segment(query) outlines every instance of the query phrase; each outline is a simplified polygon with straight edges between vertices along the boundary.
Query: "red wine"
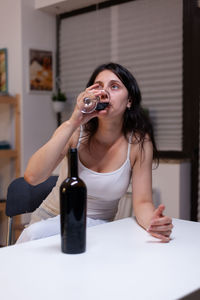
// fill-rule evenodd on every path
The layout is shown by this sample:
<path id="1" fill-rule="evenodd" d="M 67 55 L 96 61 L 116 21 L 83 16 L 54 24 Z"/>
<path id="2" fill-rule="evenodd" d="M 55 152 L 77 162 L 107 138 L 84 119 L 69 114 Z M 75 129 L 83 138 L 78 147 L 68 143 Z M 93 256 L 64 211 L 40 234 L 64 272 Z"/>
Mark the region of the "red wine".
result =
<path id="1" fill-rule="evenodd" d="M 87 191 L 85 183 L 78 177 L 78 171 L 77 148 L 72 148 L 74 149 L 69 149 L 68 156 L 68 176 L 63 182 L 60 187 L 60 208 L 61 230 L 61 248 L 62 252 L 72 254 L 76 254 L 80 253 L 85 252 L 86 248 L 86 221 L 87 199 Z"/>
<path id="2" fill-rule="evenodd" d="M 108 108 L 109 102 L 98 102 L 97 106 L 95 110 L 99 111 L 102 110 L 104 110 L 107 106 Z"/>

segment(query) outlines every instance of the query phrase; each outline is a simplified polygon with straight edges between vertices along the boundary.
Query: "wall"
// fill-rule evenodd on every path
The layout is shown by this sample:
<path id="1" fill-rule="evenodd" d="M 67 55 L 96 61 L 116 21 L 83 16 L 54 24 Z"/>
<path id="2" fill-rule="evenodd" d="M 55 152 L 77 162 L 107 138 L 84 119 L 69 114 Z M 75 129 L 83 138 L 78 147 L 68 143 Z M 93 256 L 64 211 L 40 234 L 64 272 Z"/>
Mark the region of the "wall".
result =
<path id="1" fill-rule="evenodd" d="M 1 1 L 0 18 L 0 28 L 2 28 L 1 33 L 0 44 L 0 48 L 8 48 L 8 72 L 9 94 L 13 94 L 21 92 L 22 84 L 22 79 L 21 74 L 22 70 L 21 53 L 21 0 L 14 0 L 16 1 L 9 0 Z"/>
<path id="2" fill-rule="evenodd" d="M 21 94 L 22 86 L 22 72 L 21 49 L 21 0 L 11 1 L 13 0 L 5 0 L 3 4 L 1 0 L 0 19 L 0 28 L 4 28 L 1 31 L 0 48 L 7 48 L 8 56 L 8 87 L 10 95 L 14 95 L 17 93 Z M 12 146 L 14 146 L 14 138 L 13 134 L 14 130 L 14 126 L 11 126 L 12 120 L 12 111 L 10 110 L 8 105 L 1 105 L 0 110 L 0 140 L 7 140 L 11 142 Z M 5 198 L 5 195 L 9 178 L 12 173 L 12 169 L 8 159 L 0 159 L 0 198 Z"/>
<path id="3" fill-rule="evenodd" d="M 52 108 L 51 93 L 30 93 L 28 89 L 28 72 L 29 50 L 30 48 L 34 49 L 49 50 L 53 51 L 54 55 L 54 66 L 55 64 L 56 36 L 56 22 L 55 17 L 34 9 L 34 4 L 35 6 L 34 0 L 22 0 L 22 56 L 23 60 L 22 73 L 23 78 L 22 101 L 22 174 L 26 166 L 29 158 L 29 157 L 49 139 L 56 127 L 56 116 Z"/>
<path id="4" fill-rule="evenodd" d="M 50 5 L 59 4 L 62 2 L 63 2 L 65 1 L 57 0 L 35 0 L 35 7 L 45 7 Z"/>
<path id="5" fill-rule="evenodd" d="M 191 187 L 190 180 L 190 163 L 186 161 L 173 161 L 165 162 L 161 160 L 158 168 L 153 170 L 153 175 L 152 179 L 153 183 L 153 196 L 154 202 L 156 206 L 161 203 L 166 205 L 165 214 L 175 218 L 179 218 L 187 220 L 190 220 L 190 185 Z"/>
<path id="6" fill-rule="evenodd" d="M 161 204 L 165 205 L 164 215 L 179 219 L 190 220 L 190 195 L 191 191 L 190 172 L 191 167 L 189 161 L 179 160 L 170 161 L 161 159 L 157 167 L 153 166 L 152 178 L 153 198 L 153 202 L 156 208 Z M 130 183 L 125 199 L 123 198 L 120 204 L 120 206 L 125 216 L 129 216 L 132 203 L 132 188 Z M 122 215 L 118 214 L 116 218 L 121 218 Z"/>
<path id="7" fill-rule="evenodd" d="M 50 138 L 57 125 L 56 120 L 56 116 L 52 108 L 51 93 L 29 93 L 28 86 L 29 75 L 28 71 L 29 65 L 29 48 L 53 51 L 55 65 L 56 35 L 56 21 L 55 17 L 35 9 L 35 0 L 5 0 L 1 3 L 0 18 L 0 28 L 4 28 L 1 33 L 0 48 L 8 48 L 8 72 L 9 94 L 14 95 L 18 92 L 21 96 L 21 174 L 23 174 L 29 158 L 34 152 Z M 12 115 L 7 106 L 1 106 L 0 113 L 0 140 L 7 140 L 11 141 L 13 146 L 14 137 L 13 134 L 14 128 L 10 128 L 10 122 Z M 0 175 L 0 197 L 4 199 L 11 171 L 8 167 L 8 162 L 1 162 Z"/>
<path id="8" fill-rule="evenodd" d="M 1 36 L 0 39 L 0 48 L 7 48 L 8 54 L 8 84 L 9 92 L 12 96 L 12 94 L 21 93 L 22 85 L 22 73 L 21 50 L 21 1 L 19 0 L 14 1 L 10 0 L 5 0 L 3 4 L 1 0 L 0 19 Z M 8 105 L 1 105 L 0 110 L 0 140 L 9 140 L 13 146 L 14 137 L 13 135 L 14 129 L 13 123 L 11 127 L 12 115 L 12 111 L 10 110 Z M 12 165 L 11 167 L 9 159 L 0 159 L 0 198 L 5 198 L 8 182 L 9 184 L 9 179 L 12 174 Z M 0 212 L 0 244 L 5 244 L 5 239 L 4 234 L 6 233 L 7 227 L 7 222 L 4 216 L 3 212 Z"/>

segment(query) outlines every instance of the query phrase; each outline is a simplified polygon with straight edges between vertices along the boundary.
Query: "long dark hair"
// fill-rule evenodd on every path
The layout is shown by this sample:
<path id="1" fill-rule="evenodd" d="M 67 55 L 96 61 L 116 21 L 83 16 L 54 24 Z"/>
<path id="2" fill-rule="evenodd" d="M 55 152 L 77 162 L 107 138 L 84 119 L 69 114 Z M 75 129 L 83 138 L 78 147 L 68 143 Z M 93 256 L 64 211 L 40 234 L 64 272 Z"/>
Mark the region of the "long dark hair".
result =
<path id="1" fill-rule="evenodd" d="M 128 90 L 128 98 L 131 103 L 130 108 L 126 108 L 123 120 L 122 131 L 126 139 L 128 140 L 128 136 L 132 133 L 136 141 L 141 144 L 142 149 L 146 135 L 148 135 L 153 145 L 154 154 L 154 158 L 158 159 L 158 153 L 155 141 L 154 136 L 152 125 L 149 117 L 147 111 L 144 110 L 141 105 L 141 93 L 137 82 L 133 75 L 126 68 L 119 64 L 110 62 L 110 63 L 100 65 L 95 69 L 88 82 L 87 87 L 91 86 L 95 81 L 96 78 L 99 73 L 105 70 L 109 70 L 115 74 L 121 81 Z M 98 126 L 98 117 L 92 118 L 89 122 L 85 124 L 84 128 L 85 132 L 89 134 L 89 142 L 97 130 Z"/>

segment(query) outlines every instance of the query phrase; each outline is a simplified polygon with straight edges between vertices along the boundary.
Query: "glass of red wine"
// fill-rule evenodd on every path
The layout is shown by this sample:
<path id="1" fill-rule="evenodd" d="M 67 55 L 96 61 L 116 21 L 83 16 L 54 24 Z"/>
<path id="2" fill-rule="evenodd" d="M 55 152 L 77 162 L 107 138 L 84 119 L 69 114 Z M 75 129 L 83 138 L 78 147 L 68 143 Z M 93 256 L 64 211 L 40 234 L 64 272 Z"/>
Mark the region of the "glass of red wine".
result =
<path id="1" fill-rule="evenodd" d="M 98 111 L 103 110 L 107 107 L 109 106 L 110 100 L 110 96 L 108 92 L 104 90 L 99 90 L 100 92 L 98 96 L 95 96 L 94 91 L 91 90 L 86 93 L 81 104 L 81 109 L 82 113 L 91 113 L 95 111 L 95 110 Z"/>

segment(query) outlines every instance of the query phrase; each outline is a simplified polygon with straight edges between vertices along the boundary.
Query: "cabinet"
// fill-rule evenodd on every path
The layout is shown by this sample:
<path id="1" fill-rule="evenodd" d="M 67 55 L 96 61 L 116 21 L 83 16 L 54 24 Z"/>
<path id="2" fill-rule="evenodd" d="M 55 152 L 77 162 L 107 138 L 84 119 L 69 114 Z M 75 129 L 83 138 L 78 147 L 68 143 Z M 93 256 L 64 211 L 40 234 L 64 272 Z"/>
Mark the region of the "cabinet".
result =
<path id="1" fill-rule="evenodd" d="M 0 168 L 1 170 L 2 161 L 8 161 L 8 165 L 12 165 L 12 174 L 11 178 L 6 178 L 7 182 L 7 187 L 11 181 L 15 178 L 19 177 L 20 175 L 20 97 L 21 96 L 17 95 L 15 96 L 0 96 L 0 105 L 5 104 L 9 106 L 8 109 L 12 109 L 12 116 L 14 123 L 14 148 L 12 149 L 8 149 L 4 150 L 0 149 Z M 4 245 L 6 241 L 7 229 L 7 218 L 5 214 L 5 203 L 6 199 L 0 199 L 0 237 L 3 237 L 3 242 L 1 239 L 0 244 Z M 20 223 L 20 218 L 16 218 L 14 228 L 15 228 L 19 227 Z M 12 124 L 10 124 L 10 128 L 7 129 L 11 131 L 12 125 Z M 6 191 L 2 191 L 5 193 L 6 195 Z"/>

